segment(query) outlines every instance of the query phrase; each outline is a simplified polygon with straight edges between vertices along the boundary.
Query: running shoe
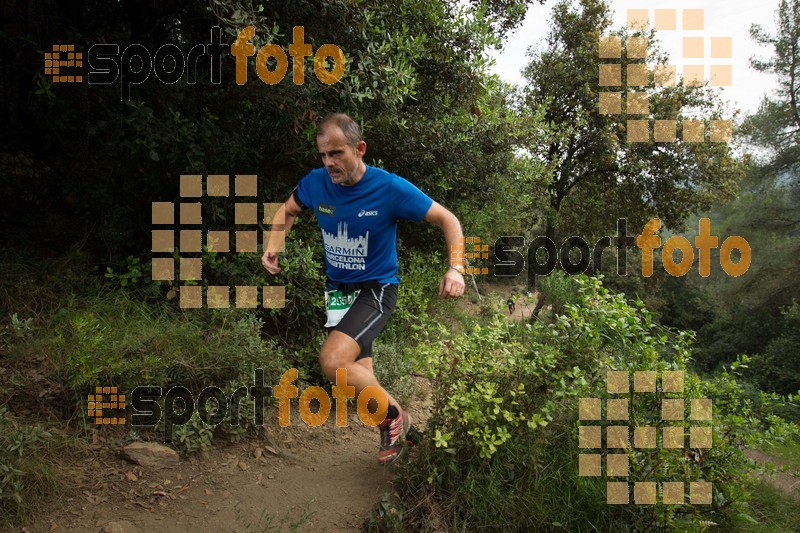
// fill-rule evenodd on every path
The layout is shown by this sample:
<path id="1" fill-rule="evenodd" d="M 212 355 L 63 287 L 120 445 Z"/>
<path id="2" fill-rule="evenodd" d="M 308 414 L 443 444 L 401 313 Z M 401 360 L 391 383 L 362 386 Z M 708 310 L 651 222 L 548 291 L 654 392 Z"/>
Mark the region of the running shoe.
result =
<path id="1" fill-rule="evenodd" d="M 393 463 L 399 459 L 404 453 L 407 434 L 411 425 L 411 421 L 410 417 L 407 413 L 403 412 L 393 419 L 388 418 L 379 424 L 381 439 L 380 449 L 378 453 L 378 463 L 385 465 Z"/>

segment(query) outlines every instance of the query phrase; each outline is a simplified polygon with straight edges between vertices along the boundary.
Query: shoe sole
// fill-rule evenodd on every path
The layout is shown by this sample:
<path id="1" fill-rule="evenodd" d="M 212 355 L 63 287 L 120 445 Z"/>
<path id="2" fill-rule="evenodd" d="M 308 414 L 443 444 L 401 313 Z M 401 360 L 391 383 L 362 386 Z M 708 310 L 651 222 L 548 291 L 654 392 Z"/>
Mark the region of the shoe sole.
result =
<path id="1" fill-rule="evenodd" d="M 390 458 L 384 459 L 379 458 L 378 461 L 382 466 L 386 466 L 394 464 L 406 456 L 407 452 L 407 446 L 401 446 L 400 450 L 396 454 Z"/>

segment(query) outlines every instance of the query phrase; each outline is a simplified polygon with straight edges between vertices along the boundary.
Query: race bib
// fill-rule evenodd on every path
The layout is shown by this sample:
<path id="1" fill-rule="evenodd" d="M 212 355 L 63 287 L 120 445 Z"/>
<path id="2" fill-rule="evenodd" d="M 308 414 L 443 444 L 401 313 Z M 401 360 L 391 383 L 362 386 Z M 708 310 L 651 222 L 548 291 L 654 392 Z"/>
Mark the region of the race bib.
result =
<path id="1" fill-rule="evenodd" d="M 327 322 L 324 327 L 335 327 L 345 315 L 359 295 L 360 291 L 350 292 L 339 290 L 325 291 L 325 304 L 327 315 Z"/>

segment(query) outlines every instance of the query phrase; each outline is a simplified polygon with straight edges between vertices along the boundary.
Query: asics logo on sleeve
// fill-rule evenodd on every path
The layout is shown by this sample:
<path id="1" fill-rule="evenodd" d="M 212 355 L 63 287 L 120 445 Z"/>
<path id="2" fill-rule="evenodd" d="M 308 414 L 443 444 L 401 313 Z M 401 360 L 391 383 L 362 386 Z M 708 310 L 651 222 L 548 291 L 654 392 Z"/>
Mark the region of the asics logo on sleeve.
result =
<path id="1" fill-rule="evenodd" d="M 359 212 L 358 217 L 369 216 L 375 216 L 379 215 L 377 210 L 373 210 L 367 211 L 368 210 L 363 210 Z"/>

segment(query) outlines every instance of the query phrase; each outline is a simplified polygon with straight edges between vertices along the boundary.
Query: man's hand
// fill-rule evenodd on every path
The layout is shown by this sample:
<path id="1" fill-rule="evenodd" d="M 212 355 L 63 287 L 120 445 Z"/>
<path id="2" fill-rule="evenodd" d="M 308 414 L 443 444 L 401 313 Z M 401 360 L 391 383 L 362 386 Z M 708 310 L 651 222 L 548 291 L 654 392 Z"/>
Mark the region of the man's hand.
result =
<path id="1" fill-rule="evenodd" d="M 262 264 L 266 270 L 272 274 L 278 274 L 281 270 L 278 264 L 278 254 L 275 252 L 266 251 L 263 255 L 261 260 Z"/>
<path id="2" fill-rule="evenodd" d="M 465 284 L 463 275 L 454 269 L 449 269 L 440 282 L 439 292 L 439 296 L 443 298 L 452 297 L 458 297 L 464 294 Z"/>

